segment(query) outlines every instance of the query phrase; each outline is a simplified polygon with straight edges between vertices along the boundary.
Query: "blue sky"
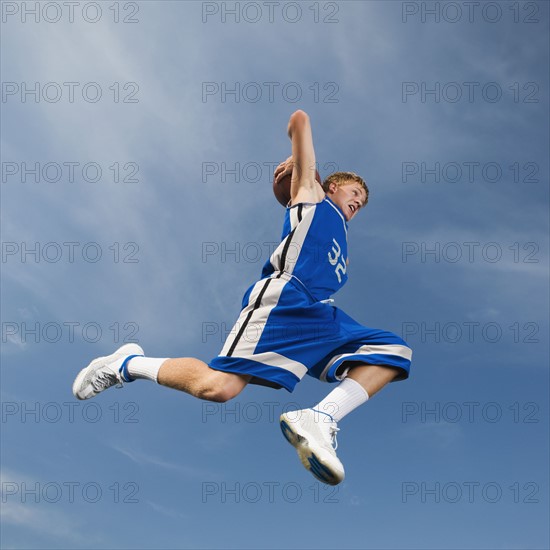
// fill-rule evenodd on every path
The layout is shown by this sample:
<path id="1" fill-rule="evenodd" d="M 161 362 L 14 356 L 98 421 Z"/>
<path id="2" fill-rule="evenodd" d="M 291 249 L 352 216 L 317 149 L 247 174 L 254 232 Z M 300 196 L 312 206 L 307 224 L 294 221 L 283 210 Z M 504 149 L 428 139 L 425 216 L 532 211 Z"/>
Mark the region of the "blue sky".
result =
<path id="1" fill-rule="evenodd" d="M 482 3 L 469 14 L 467 2 L 439 3 L 439 23 L 428 12 L 436 2 L 307 2 L 278 4 L 237 2 L 239 21 L 218 2 L 100 2 L 101 11 L 80 3 L 71 15 L 61 2 L 32 15 L 33 3 L 2 2 L 2 265 L 1 436 L 2 546 L 8 548 L 322 548 L 444 549 L 549 548 L 548 212 L 548 3 Z M 415 350 L 410 380 L 389 387 L 342 421 L 338 452 L 346 468 L 346 481 L 334 490 L 320 485 L 303 469 L 276 422 L 281 410 L 313 405 L 332 388 L 306 377 L 292 394 L 253 386 L 227 405 L 214 405 L 141 381 L 83 404 L 75 401 L 70 388 L 78 369 L 133 337 L 150 356 L 214 358 L 238 314 L 243 291 L 257 278 L 269 250 L 280 236 L 284 212 L 271 195 L 271 167 L 291 153 L 285 125 L 296 107 L 310 113 L 321 176 L 340 168 L 363 174 L 372 192 L 368 208 L 349 225 L 350 282 L 336 297 L 336 304 L 364 325 L 395 331 Z M 23 172 L 38 165 L 38 175 Z"/>

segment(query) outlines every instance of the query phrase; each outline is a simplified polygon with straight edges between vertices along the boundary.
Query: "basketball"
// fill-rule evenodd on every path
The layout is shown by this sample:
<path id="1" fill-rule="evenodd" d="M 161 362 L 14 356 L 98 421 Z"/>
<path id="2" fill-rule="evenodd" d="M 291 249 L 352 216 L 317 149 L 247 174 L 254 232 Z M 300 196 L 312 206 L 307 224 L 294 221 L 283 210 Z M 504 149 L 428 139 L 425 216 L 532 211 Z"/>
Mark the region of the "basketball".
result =
<path id="1" fill-rule="evenodd" d="M 292 174 L 287 174 L 277 183 L 273 179 L 273 191 L 276 198 L 280 204 L 286 207 L 290 199 L 291 178 Z M 322 185 L 322 181 L 320 175 L 318 171 L 316 171 L 316 180 Z"/>

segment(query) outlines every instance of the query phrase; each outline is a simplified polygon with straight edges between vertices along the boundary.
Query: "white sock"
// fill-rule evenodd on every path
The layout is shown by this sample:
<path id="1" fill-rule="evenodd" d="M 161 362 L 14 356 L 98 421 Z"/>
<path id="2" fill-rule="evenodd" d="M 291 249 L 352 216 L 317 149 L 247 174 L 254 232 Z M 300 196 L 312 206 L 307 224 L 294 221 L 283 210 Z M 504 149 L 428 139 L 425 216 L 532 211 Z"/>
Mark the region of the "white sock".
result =
<path id="1" fill-rule="evenodd" d="M 350 378 L 345 378 L 339 385 L 320 402 L 312 408 L 328 414 L 337 422 L 338 422 L 353 410 L 362 404 L 366 402 L 369 398 L 368 392 L 357 382 Z"/>
<path id="2" fill-rule="evenodd" d="M 158 372 L 163 362 L 167 360 L 167 358 L 165 358 L 133 357 L 126 365 L 128 375 L 133 379 L 148 379 L 157 382 Z"/>

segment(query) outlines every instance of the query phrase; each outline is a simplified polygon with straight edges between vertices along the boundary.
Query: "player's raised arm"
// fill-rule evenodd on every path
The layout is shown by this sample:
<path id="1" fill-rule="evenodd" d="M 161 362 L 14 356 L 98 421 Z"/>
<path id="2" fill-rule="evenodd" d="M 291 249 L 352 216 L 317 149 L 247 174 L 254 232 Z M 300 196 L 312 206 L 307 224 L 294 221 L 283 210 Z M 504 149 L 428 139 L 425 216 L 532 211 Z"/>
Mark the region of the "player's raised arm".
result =
<path id="1" fill-rule="evenodd" d="M 304 111 L 298 110 L 291 115 L 288 126 L 288 134 L 292 142 L 292 156 L 294 160 L 294 168 L 292 173 L 291 188 L 291 204 L 295 204 L 301 202 L 309 202 L 316 203 L 322 201 L 325 195 L 324 191 L 321 186 L 316 180 L 315 154 L 313 144 L 312 132 L 309 117 Z"/>

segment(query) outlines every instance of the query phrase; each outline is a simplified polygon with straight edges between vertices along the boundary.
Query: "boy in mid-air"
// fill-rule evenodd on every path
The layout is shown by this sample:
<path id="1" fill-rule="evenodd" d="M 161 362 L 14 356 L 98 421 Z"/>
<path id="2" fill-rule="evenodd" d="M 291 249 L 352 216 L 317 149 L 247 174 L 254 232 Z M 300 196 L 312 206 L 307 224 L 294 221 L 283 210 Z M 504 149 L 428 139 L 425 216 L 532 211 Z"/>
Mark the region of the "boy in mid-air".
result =
<path id="1" fill-rule="evenodd" d="M 251 286 L 244 295 L 242 311 L 219 356 L 207 363 L 195 358 L 148 358 L 138 344 L 126 344 L 110 356 L 97 358 L 79 373 L 73 385 L 73 393 L 79 399 L 90 399 L 109 387 L 142 378 L 188 393 L 200 399 L 223 403 L 237 396 L 249 382 L 292 391 L 306 373 L 325 382 L 341 383 L 313 408 L 281 414 L 280 423 L 284 436 L 296 448 L 303 465 L 324 483 L 335 485 L 344 480 L 344 469 L 335 452 L 337 423 L 390 382 L 408 378 L 412 351 L 402 339 L 390 332 L 363 327 L 332 304 L 330 297 L 342 287 L 347 279 L 347 225 L 368 202 L 368 189 L 363 179 L 351 172 L 338 172 L 328 177 L 322 186 L 316 181 L 315 158 L 310 120 L 304 111 L 296 111 L 289 119 L 288 134 L 292 142 L 292 156 L 275 169 L 276 182 L 291 173 L 290 202 L 287 206 L 281 242 L 263 267 L 261 279 Z"/>

